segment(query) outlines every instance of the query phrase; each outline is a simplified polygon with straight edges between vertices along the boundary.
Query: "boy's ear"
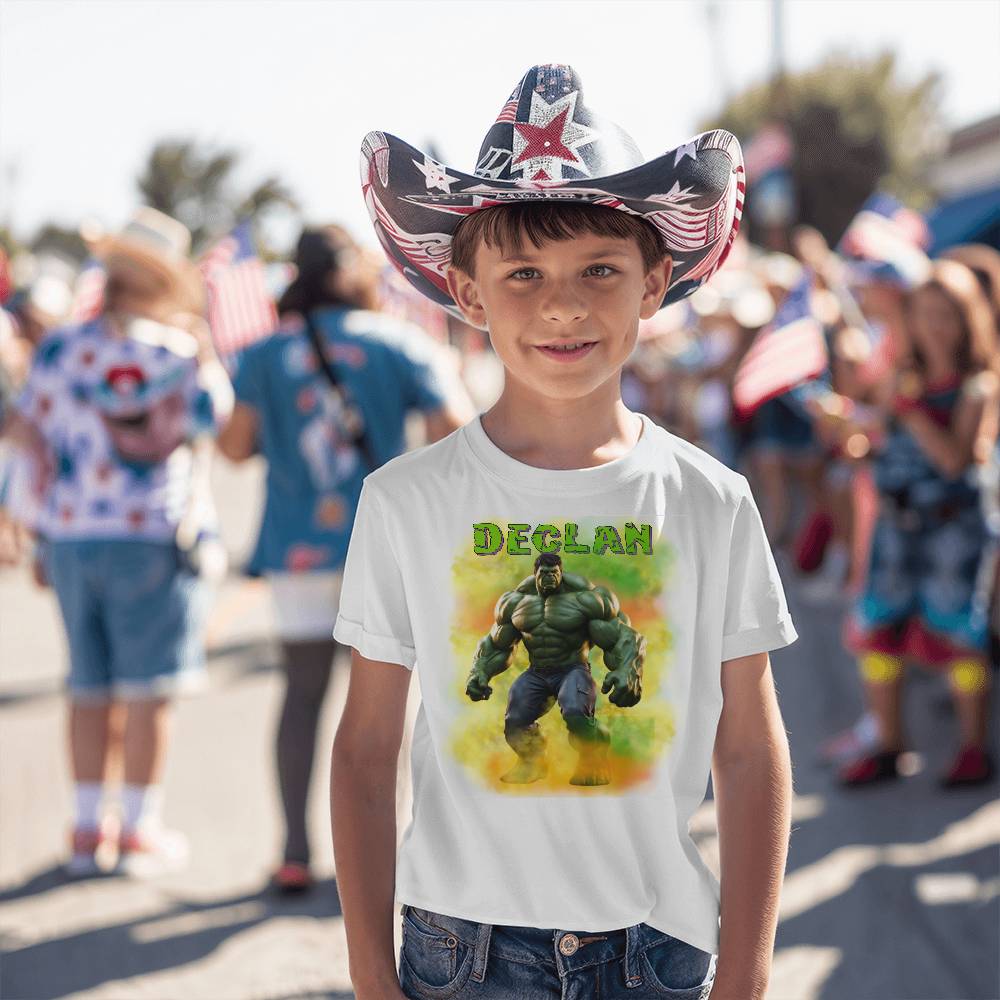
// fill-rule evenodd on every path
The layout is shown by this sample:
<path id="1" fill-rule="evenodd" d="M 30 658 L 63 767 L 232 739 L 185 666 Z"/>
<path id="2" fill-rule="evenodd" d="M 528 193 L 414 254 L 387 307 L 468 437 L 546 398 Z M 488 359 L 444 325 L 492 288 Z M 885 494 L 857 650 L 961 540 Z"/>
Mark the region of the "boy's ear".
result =
<path id="1" fill-rule="evenodd" d="M 475 279 L 462 270 L 454 266 L 450 266 L 447 272 L 446 277 L 449 293 L 461 311 L 466 320 L 471 324 L 478 327 L 486 327 L 486 314 L 480 300 L 478 286 Z"/>
<path id="2" fill-rule="evenodd" d="M 650 319 L 658 312 L 671 278 L 673 265 L 671 256 L 667 255 L 646 274 L 644 292 L 640 309 L 640 319 Z"/>

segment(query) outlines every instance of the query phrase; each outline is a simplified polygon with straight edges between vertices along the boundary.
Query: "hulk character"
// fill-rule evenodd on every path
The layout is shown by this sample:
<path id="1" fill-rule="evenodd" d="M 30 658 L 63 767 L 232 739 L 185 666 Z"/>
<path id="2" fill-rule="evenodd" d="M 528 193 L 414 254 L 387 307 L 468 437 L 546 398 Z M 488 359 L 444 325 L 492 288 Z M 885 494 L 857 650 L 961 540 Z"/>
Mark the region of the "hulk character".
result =
<path id="1" fill-rule="evenodd" d="M 597 691 L 587 655 L 591 646 L 601 647 L 607 672 L 601 690 L 613 704 L 623 707 L 635 706 L 641 698 L 641 680 L 646 648 L 645 637 L 632 628 L 614 592 L 593 584 L 580 575 L 563 572 L 561 556 L 544 552 L 534 561 L 534 574 L 500 597 L 495 608 L 495 624 L 478 645 L 465 692 L 472 701 L 484 700 L 491 695 L 490 679 L 509 668 L 517 640 L 523 640 L 530 661 L 526 670 L 511 684 L 505 716 L 505 738 L 519 760 L 500 780 L 512 783 L 530 783 L 546 775 L 545 738 L 536 722 L 558 701 L 573 746 L 580 756 L 570 783 L 581 785 L 607 785 L 610 733 L 595 717 Z"/>

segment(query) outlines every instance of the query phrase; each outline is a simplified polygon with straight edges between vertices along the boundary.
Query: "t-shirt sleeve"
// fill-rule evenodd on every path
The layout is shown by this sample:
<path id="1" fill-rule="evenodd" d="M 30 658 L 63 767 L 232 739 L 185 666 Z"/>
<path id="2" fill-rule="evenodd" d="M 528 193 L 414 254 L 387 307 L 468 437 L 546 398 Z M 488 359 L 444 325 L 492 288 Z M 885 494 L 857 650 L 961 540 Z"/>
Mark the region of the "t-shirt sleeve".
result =
<path id="1" fill-rule="evenodd" d="M 353 647 L 366 658 L 400 664 L 412 670 L 416 659 L 408 606 L 398 561 L 386 528 L 383 509 L 375 489 L 365 481 L 363 485 L 343 571 L 340 604 L 332 635 L 337 641 Z"/>
<path id="2" fill-rule="evenodd" d="M 261 409 L 266 389 L 263 383 L 263 375 L 261 361 L 261 344 L 247 347 L 237 355 L 235 369 L 232 382 L 236 401 L 256 409 Z"/>
<path id="3" fill-rule="evenodd" d="M 736 511 L 731 538 L 724 618 L 722 649 L 722 661 L 788 646 L 797 639 L 798 635 L 789 613 L 781 580 L 761 518 L 748 484 L 743 476 L 745 486 Z"/>

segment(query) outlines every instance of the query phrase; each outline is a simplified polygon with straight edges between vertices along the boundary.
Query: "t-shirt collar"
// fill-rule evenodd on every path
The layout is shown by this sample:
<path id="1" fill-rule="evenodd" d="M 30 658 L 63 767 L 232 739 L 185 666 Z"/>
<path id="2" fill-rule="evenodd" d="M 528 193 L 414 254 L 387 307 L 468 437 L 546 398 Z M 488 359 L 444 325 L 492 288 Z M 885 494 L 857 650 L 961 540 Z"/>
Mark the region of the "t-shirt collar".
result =
<path id="1" fill-rule="evenodd" d="M 655 451 L 654 436 L 656 425 L 646 414 L 638 412 L 644 428 L 635 445 L 625 454 L 613 460 L 593 467 L 577 469 L 547 469 L 526 464 L 512 457 L 497 446 L 487 434 L 481 422 L 481 414 L 476 416 L 461 428 L 461 436 L 477 461 L 498 477 L 519 487 L 571 493 L 597 492 L 618 486 L 640 472 L 651 468 Z"/>

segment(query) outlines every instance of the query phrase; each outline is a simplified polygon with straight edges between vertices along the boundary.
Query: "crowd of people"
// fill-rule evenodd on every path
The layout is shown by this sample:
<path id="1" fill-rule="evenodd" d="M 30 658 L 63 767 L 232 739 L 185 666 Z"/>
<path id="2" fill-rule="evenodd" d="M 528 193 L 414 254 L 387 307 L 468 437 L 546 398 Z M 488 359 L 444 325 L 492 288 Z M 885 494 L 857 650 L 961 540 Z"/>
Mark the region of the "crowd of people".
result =
<path id="1" fill-rule="evenodd" d="M 105 278 L 99 305 L 83 321 L 74 321 L 74 276 L 40 270 L 7 297 L 0 320 L 0 395 L 3 433 L 0 493 L 0 562 L 32 565 L 37 584 L 54 588 L 69 648 L 69 750 L 76 797 L 68 871 L 83 876 L 108 867 L 140 875 L 184 864 L 185 839 L 162 822 L 162 782 L 174 699 L 205 681 L 204 627 L 214 587 L 226 570 L 207 474 L 214 450 L 236 463 L 259 454 L 267 464 L 263 517 L 246 572 L 268 580 L 287 678 L 275 749 L 287 839 L 273 879 L 282 890 L 306 889 L 313 879 L 304 817 L 319 715 L 337 645 L 332 636 L 342 571 L 363 478 L 407 448 L 406 420 L 419 413 L 427 443 L 446 437 L 494 400 L 503 375 L 485 333 L 450 318 L 428 333 L 377 260 L 339 225 L 306 228 L 295 247 L 293 278 L 277 300 L 277 329 L 231 357 L 219 357 L 208 322 L 203 281 L 190 259 L 190 236 L 179 222 L 145 207 L 120 231 L 93 248 Z M 855 726 L 820 747 L 846 789 L 900 777 L 899 755 L 912 745 L 901 715 L 901 687 L 908 664 L 942 673 L 953 695 L 959 729 L 954 760 L 940 780 L 948 787 L 991 781 L 995 767 L 987 746 L 989 698 L 997 659 L 997 588 L 1000 542 L 998 415 L 1000 392 L 1000 253 L 985 246 L 956 247 L 932 262 L 914 237 L 903 254 L 831 250 L 817 232 L 798 230 L 787 253 L 767 252 L 738 240 L 726 269 L 685 301 L 644 322 L 621 384 L 624 403 L 749 476 L 773 547 L 786 553 L 802 599 L 843 612 L 843 648 L 856 658 L 866 711 Z M 762 338 L 786 336 L 781 310 L 792 296 L 804 297 L 826 353 L 822 371 L 745 404 L 740 383 Z M 113 821 L 106 780 L 115 754 L 122 760 L 121 808 Z"/>

